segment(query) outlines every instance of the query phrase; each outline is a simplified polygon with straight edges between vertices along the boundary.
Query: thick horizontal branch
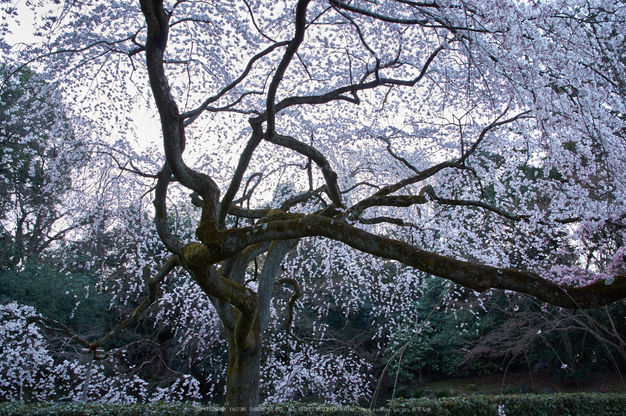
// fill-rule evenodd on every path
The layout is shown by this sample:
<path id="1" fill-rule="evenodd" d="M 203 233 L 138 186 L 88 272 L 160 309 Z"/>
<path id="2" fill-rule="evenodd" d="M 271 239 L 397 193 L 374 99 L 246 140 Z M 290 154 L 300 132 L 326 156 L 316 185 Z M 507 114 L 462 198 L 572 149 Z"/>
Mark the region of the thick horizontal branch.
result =
<path id="1" fill-rule="evenodd" d="M 244 218 L 255 219 L 259 219 L 267 216 L 270 209 L 247 209 L 235 206 L 231 206 L 228 211 L 228 214 L 234 216 Z"/>
<path id="2" fill-rule="evenodd" d="M 403 195 L 391 196 L 386 195 L 376 196 L 377 195 L 364 199 L 345 212 L 345 217 L 354 220 L 358 220 L 363 212 L 368 208 L 384 206 L 393 207 L 409 207 L 418 204 L 424 204 L 428 202 L 428 199 L 424 193 L 425 192 L 420 192 L 420 194 L 416 196 Z"/>
<path id="3" fill-rule="evenodd" d="M 356 221 L 361 224 L 367 224 L 369 225 L 386 223 L 389 224 L 393 224 L 399 226 L 415 226 L 415 224 L 406 221 L 402 219 L 392 217 L 384 216 L 379 216 L 371 218 L 360 218 Z"/>
<path id="4" fill-rule="evenodd" d="M 605 305 L 626 297 L 626 275 L 616 276 L 612 284 L 608 285 L 603 280 L 583 287 L 561 287 L 533 272 L 475 264 L 423 250 L 404 242 L 376 235 L 336 220 L 320 216 L 312 215 L 293 220 L 277 221 L 260 224 L 256 226 L 224 231 L 207 238 L 202 244 L 192 242 L 193 248 L 187 252 L 186 261 L 200 266 L 217 263 L 236 254 L 249 245 L 265 241 L 285 240 L 313 236 L 321 236 L 342 242 L 358 250 L 384 258 L 396 260 L 429 274 L 445 278 L 468 288 L 481 292 L 493 288 L 526 293 L 553 305 L 570 308 L 589 308 Z"/>

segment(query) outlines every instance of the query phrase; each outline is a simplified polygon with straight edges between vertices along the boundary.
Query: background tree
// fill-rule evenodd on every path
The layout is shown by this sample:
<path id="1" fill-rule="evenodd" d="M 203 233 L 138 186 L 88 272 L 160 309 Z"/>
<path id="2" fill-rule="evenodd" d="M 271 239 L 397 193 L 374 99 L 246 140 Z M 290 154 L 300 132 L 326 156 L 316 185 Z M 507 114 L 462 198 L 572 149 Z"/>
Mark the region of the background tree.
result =
<path id="1" fill-rule="evenodd" d="M 46 248 L 62 239 L 75 226 L 67 214 L 68 207 L 63 205 L 72 188 L 70 172 L 80 169 L 87 161 L 88 150 L 79 137 L 75 137 L 64 113 L 62 105 L 55 104 L 54 93 L 41 77 L 27 69 L 7 78 L 0 92 L 0 144 L 2 151 L 0 170 L 0 215 L 2 250 L 1 266 L 6 270 L 21 265 L 41 255 Z M 5 68 L 2 72 L 6 76 L 9 70 Z M 68 217 L 64 224 L 63 217 Z"/>
<path id="2" fill-rule="evenodd" d="M 427 274 L 440 276 L 479 293 L 492 288 L 524 292 L 551 304 L 571 308 L 587 308 L 611 303 L 626 296 L 626 276 L 608 265 L 618 252 L 598 243 L 595 262 L 585 262 L 591 251 L 581 243 L 587 235 L 612 227 L 621 235 L 624 229 L 624 101 L 616 86 L 624 65 L 616 56 L 623 42 L 624 12 L 619 2 L 471 2 L 420 2 L 392 0 L 377 3 L 303 0 L 268 4 L 259 1 L 213 2 L 142 0 L 103 4 L 99 2 L 61 3 L 43 15 L 42 46 L 24 50 L 23 60 L 44 63 L 57 85 L 94 125 L 113 136 L 129 134 L 128 116 L 151 96 L 160 121 L 165 162 L 158 173 L 121 165 L 139 175 L 156 177 L 154 189 L 155 222 L 161 241 L 172 255 L 147 283 L 149 296 L 132 317 L 90 347 L 102 346 L 155 301 L 157 287 L 174 268 L 182 267 L 207 296 L 224 327 L 228 350 L 226 408 L 253 408 L 258 402 L 263 340 L 272 321 L 272 299 L 283 259 L 305 238 L 323 237 L 346 244 L 338 252 L 349 266 L 355 250 L 405 264 Z M 194 237 L 179 235 L 169 222 L 172 199 L 191 194 L 190 202 L 201 208 Z M 301 194 L 265 208 L 284 174 Z M 564 251 L 574 264 L 552 267 L 544 242 L 553 240 L 552 257 Z M 248 279 L 247 268 L 262 253 L 265 259 L 254 279 Z M 481 234 L 459 226 L 479 222 L 484 225 Z M 299 292 L 298 275 L 285 282 Z M 528 168 L 542 173 L 529 177 Z M 520 253 L 513 262 L 509 253 Z"/>

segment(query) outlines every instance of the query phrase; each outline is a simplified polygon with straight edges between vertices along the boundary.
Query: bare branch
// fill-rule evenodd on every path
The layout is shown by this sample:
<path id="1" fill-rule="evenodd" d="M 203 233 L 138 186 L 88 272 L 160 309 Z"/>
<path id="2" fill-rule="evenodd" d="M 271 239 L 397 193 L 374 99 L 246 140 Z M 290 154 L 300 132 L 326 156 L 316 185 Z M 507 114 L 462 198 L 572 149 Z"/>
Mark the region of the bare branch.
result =
<path id="1" fill-rule="evenodd" d="M 68 327 L 60 322 L 53 319 L 41 316 L 30 316 L 26 318 L 27 323 L 33 322 L 37 323 L 45 329 L 62 333 L 70 339 L 89 349 L 90 343 L 75 333 Z"/>
<path id="2" fill-rule="evenodd" d="M 294 314 L 294 307 L 296 302 L 301 296 L 302 291 L 299 283 L 295 279 L 285 277 L 287 278 L 281 278 L 277 280 L 276 284 L 288 284 L 292 286 L 294 292 L 290 299 L 288 303 L 288 316 L 287 320 L 285 324 L 285 330 L 288 336 L 292 336 L 298 340 L 301 340 L 292 333 L 292 326 Z"/>
<path id="3" fill-rule="evenodd" d="M 312 146 L 308 145 L 289 136 L 277 135 L 267 136 L 267 140 L 273 143 L 293 150 L 313 160 L 320 168 L 326 181 L 328 194 L 331 200 L 341 207 L 342 204 L 341 194 L 337 182 L 337 175 L 332 169 L 328 161 L 324 155 Z"/>
<path id="4" fill-rule="evenodd" d="M 274 44 L 252 57 L 249 61 L 246 67 L 240 76 L 213 96 L 207 99 L 196 109 L 182 114 L 181 117 L 185 120 L 184 125 L 188 126 L 199 117 L 201 113 L 207 109 L 210 104 L 218 100 L 229 91 L 236 87 L 239 84 L 247 77 L 256 61 L 269 54 L 278 48 L 289 44 L 290 43 L 285 41 L 283 42 L 279 42 Z"/>
<path id="5" fill-rule="evenodd" d="M 482 130 L 478 138 L 472 145 L 468 151 L 463 155 L 461 157 L 458 161 L 459 164 L 463 164 L 467 158 L 473 154 L 479 145 L 483 140 L 488 132 L 500 126 L 511 123 L 520 119 L 525 118 L 529 118 L 528 113 L 529 115 L 530 111 L 525 111 L 505 120 L 499 121 L 508 111 L 508 108 L 498 117 L 490 124 Z"/>
<path id="6" fill-rule="evenodd" d="M 303 41 L 306 28 L 306 10 L 310 0 L 299 0 L 296 9 L 296 31 L 293 39 L 289 44 L 281 61 L 277 67 L 273 78 L 268 90 L 266 105 L 267 122 L 266 133 L 267 138 L 272 137 L 275 133 L 275 117 L 276 113 L 275 102 L 276 93 L 280 83 L 291 61 L 295 55 L 300 45 Z"/>
<path id="7" fill-rule="evenodd" d="M 418 169 L 416 168 L 411 164 L 404 158 L 398 155 L 394 152 L 393 151 L 391 147 L 391 143 L 390 139 L 381 137 L 380 139 L 387 143 L 387 150 L 390 155 L 394 158 L 399 161 L 408 168 L 418 174 L 420 173 Z"/>

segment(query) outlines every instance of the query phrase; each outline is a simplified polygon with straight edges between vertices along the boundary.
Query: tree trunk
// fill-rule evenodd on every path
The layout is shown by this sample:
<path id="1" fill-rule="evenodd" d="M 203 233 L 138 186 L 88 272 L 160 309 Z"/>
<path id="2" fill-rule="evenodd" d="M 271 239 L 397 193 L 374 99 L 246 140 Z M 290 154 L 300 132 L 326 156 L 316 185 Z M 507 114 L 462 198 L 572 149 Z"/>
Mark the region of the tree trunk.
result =
<path id="1" fill-rule="evenodd" d="M 226 415 L 257 415 L 256 409 L 259 404 L 260 371 L 262 348 L 261 337 L 256 335 L 253 345 L 243 348 L 237 346 L 234 337 L 229 336 L 228 345 L 229 358 L 227 372 L 226 401 L 225 399 Z"/>
<path id="2" fill-rule="evenodd" d="M 620 346 L 617 350 L 619 354 L 618 355 L 618 367 L 622 372 L 626 371 L 626 350 L 623 346 L 622 340 L 626 340 L 626 301 L 620 301 L 618 310 L 616 313 L 617 317 L 612 321 L 616 322 L 615 334 L 617 338 L 622 338 L 617 340 L 617 344 Z M 606 308 L 608 318 L 611 320 L 612 319 L 608 308 Z"/>

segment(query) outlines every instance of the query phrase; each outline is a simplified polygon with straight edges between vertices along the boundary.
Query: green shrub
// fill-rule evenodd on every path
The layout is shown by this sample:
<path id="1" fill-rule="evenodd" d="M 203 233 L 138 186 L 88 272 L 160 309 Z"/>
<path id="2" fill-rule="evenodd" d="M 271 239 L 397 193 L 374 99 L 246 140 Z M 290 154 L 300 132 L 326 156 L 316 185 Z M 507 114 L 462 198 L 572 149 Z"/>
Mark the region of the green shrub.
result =
<path id="1" fill-rule="evenodd" d="M 224 407 L 206 406 L 190 403 L 164 403 L 136 404 L 70 403 L 32 403 L 10 402 L 8 403 L 0 403 L 0 416 L 149 416 L 222 416 L 224 412 Z M 374 416 L 374 413 L 362 408 L 351 406 L 338 406 L 326 404 L 308 403 L 283 403 L 279 404 L 268 404 L 259 407 L 259 416 L 287 415 L 292 416 L 311 416 L 315 415 L 334 416 Z"/>
<path id="2" fill-rule="evenodd" d="M 621 416 L 626 414 L 626 395 L 620 394 L 586 393 L 535 395 L 531 394 L 517 395 L 485 395 L 431 399 L 397 399 L 392 402 L 391 415 L 424 416 L 568 416 Z M 208 406 L 186 403 L 114 404 L 90 403 L 31 403 L 10 402 L 0 404 L 0 416 L 170 416 L 223 416 L 224 407 Z M 259 416 L 381 416 L 389 414 L 389 408 L 379 408 L 372 411 L 352 406 L 336 406 L 328 404 L 304 403 L 265 404 L 259 408 Z"/>
<path id="3" fill-rule="evenodd" d="M 223 408 L 212 406 L 204 406 L 188 403 L 167 403 L 159 402 L 147 404 L 90 403 L 77 402 L 73 403 L 30 403 L 11 402 L 0 404 L 0 416 L 106 416 L 221 416 L 224 412 Z"/>
<path id="4" fill-rule="evenodd" d="M 626 415 L 626 395 L 620 394 L 585 393 L 574 393 L 572 394 L 560 394 L 538 395 L 531 394 L 517 395 L 487 395 L 443 398 L 435 400 L 423 399 L 395 399 L 392 404 L 392 415 L 428 416 L 525 416 L 529 415 L 540 416 L 617 416 Z"/>

